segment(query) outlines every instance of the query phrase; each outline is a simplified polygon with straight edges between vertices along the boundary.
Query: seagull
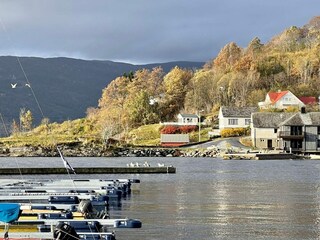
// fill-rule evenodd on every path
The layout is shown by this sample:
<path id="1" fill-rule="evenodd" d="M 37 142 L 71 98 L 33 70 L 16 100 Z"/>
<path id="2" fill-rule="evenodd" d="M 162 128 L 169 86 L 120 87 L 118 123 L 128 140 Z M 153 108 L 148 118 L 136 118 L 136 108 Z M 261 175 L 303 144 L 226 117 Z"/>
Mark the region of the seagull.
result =
<path id="1" fill-rule="evenodd" d="M 30 84 L 26 83 L 25 86 L 31 88 Z"/>
<path id="2" fill-rule="evenodd" d="M 16 88 L 17 84 L 18 83 L 12 84 L 11 82 L 11 87 L 14 88 Z"/>
<path id="3" fill-rule="evenodd" d="M 145 167 L 150 167 L 150 165 L 146 160 L 145 163 L 142 165 Z"/>

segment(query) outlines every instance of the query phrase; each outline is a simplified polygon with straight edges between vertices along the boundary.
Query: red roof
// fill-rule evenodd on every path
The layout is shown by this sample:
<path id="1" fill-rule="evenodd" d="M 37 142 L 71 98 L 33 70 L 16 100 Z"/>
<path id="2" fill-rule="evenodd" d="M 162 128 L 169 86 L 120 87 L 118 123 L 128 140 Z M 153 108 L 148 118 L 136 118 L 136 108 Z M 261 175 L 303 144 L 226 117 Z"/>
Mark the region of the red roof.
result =
<path id="1" fill-rule="evenodd" d="M 290 91 L 280 91 L 278 92 L 269 92 L 268 94 L 270 99 L 273 104 L 275 103 L 279 100 Z"/>
<path id="2" fill-rule="evenodd" d="M 315 97 L 299 97 L 300 100 L 306 105 L 313 104 L 317 104 L 317 101 Z"/>

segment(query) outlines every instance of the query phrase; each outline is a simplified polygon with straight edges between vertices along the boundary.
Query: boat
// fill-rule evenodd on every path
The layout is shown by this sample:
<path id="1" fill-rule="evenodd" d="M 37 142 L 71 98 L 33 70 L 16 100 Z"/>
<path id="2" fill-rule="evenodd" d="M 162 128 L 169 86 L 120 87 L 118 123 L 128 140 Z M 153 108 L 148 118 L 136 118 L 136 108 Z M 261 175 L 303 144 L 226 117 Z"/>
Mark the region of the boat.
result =
<path id="1" fill-rule="evenodd" d="M 309 155 L 310 159 L 319 160 L 320 160 L 320 155 L 315 154 L 311 154 Z"/>
<path id="2" fill-rule="evenodd" d="M 132 219 L 75 219 L 59 218 L 53 214 L 40 214 L 37 219 L 31 220 L 30 219 L 24 220 L 19 220 L 22 212 L 20 204 L 12 203 L 2 203 L 0 206 L 0 227 L 3 231 L 4 240 L 9 238 L 9 227 L 10 229 L 10 239 L 15 238 L 23 239 L 26 238 L 32 239 L 37 238 L 46 239 L 59 238 L 54 237 L 55 232 L 54 230 L 57 226 L 62 225 L 72 226 L 80 236 L 85 235 L 84 239 L 88 239 L 87 235 L 91 236 L 95 239 L 101 239 L 101 236 L 107 237 L 104 239 L 115 239 L 113 233 L 108 232 L 108 227 L 117 228 L 141 228 L 142 224 L 140 220 Z M 78 237 L 77 239 L 82 239 Z"/>
<path id="3" fill-rule="evenodd" d="M 72 224 L 64 222 L 60 222 L 53 228 L 48 231 L 28 232 L 29 231 L 17 232 L 10 232 L 10 235 L 5 233 L 4 237 L 0 239 L 21 239 L 19 240 L 26 239 L 32 240 L 35 239 L 46 239 L 67 240 L 65 239 L 72 240 L 79 240 L 83 239 L 102 240 L 100 239 L 109 240 L 115 240 L 115 233 L 106 231 L 105 232 L 99 231 L 95 228 L 96 223 L 92 222 L 87 224 Z"/>

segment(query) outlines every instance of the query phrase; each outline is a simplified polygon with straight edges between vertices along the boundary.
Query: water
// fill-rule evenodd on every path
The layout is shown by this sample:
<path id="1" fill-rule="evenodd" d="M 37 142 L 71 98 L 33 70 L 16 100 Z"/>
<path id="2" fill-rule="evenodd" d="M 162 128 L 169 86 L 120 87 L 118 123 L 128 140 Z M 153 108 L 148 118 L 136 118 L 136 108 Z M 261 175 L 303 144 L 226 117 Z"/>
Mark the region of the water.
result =
<path id="1" fill-rule="evenodd" d="M 320 239 L 320 198 L 319 194 L 320 176 L 320 161 L 292 161 L 288 160 L 258 161 L 227 160 L 202 158 L 68 158 L 69 163 L 73 166 L 123 166 L 132 161 L 142 163 L 146 160 L 154 167 L 159 161 L 177 167 L 177 174 L 110 175 L 77 175 L 71 177 L 78 178 L 98 178 L 102 179 L 119 178 L 139 178 L 141 182 L 139 191 L 133 193 L 130 198 L 124 200 L 120 209 L 110 209 L 111 217 L 126 217 L 140 219 L 144 226 L 140 229 L 116 229 L 117 240 L 190 239 L 288 239 Z M 9 158 L 1 158 L 0 163 L 8 167 L 45 166 L 62 166 L 62 162 L 57 158 Z M 62 176 L 41 176 L 43 178 L 56 178 Z M 26 178 L 41 178 L 38 176 L 22 176 Z M 8 178 L 8 176 L 1 176 L 1 178 Z M 10 176 L 17 179 L 19 176 Z"/>

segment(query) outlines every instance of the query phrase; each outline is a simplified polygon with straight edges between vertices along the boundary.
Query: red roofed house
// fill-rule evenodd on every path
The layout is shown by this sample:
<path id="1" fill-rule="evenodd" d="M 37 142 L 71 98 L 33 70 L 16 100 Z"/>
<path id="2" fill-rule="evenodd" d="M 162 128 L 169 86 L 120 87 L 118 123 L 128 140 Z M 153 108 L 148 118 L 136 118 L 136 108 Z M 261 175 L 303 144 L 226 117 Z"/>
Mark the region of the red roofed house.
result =
<path id="1" fill-rule="evenodd" d="M 281 109 L 285 109 L 289 107 L 297 107 L 300 109 L 301 107 L 305 107 L 305 103 L 302 101 L 292 93 L 289 91 L 278 91 L 276 92 L 270 92 L 267 94 L 264 102 L 259 102 L 259 107 L 262 109 L 274 108 Z"/>

